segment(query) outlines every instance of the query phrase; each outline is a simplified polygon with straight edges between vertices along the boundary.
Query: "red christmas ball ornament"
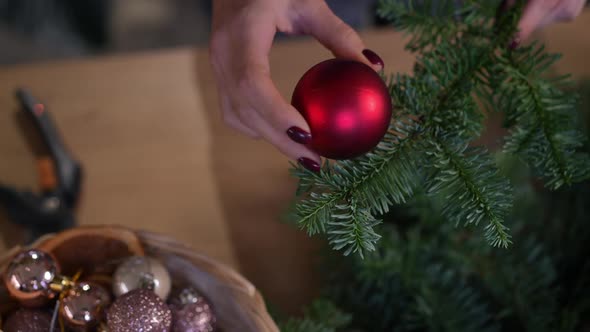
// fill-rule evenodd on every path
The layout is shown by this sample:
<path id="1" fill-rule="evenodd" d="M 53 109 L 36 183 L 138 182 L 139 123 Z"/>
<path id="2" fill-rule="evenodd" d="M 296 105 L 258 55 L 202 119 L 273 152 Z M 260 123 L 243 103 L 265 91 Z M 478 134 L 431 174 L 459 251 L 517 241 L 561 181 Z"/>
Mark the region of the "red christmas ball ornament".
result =
<path id="1" fill-rule="evenodd" d="M 392 108 L 391 99 L 386 84 L 372 68 L 360 62 L 341 59 L 329 59 L 314 66 L 305 73 L 296 86 L 293 94 L 291 103 L 305 118 L 310 127 L 312 140 L 309 146 L 313 150 L 326 158 L 339 160 L 355 158 L 372 150 L 381 140 L 387 131 L 391 118 Z"/>

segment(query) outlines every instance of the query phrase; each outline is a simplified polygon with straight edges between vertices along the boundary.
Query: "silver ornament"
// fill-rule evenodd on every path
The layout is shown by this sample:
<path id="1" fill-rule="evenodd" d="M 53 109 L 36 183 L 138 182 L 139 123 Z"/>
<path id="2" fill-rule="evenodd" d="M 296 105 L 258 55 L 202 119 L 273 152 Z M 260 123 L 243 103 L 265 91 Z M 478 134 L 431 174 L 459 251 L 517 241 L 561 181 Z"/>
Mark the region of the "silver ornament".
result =
<path id="1" fill-rule="evenodd" d="M 166 300 L 170 292 L 171 286 L 171 279 L 168 271 L 159 261 L 151 257 L 139 256 L 134 256 L 125 260 L 122 264 L 117 267 L 113 277 L 113 293 L 118 297 L 131 291 L 139 288 L 150 289 L 162 299 Z"/>

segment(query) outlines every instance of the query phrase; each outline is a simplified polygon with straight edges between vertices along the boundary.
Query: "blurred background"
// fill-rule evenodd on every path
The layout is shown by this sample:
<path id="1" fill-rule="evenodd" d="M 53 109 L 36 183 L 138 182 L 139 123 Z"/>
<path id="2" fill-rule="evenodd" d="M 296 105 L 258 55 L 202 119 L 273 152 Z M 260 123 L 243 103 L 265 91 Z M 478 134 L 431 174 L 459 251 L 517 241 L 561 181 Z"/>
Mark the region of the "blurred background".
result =
<path id="1" fill-rule="evenodd" d="M 120 1 L 102 0 L 0 0 L 0 64 L 12 64 L 81 56 L 139 51 L 193 45 L 201 46 L 207 43 L 209 35 L 211 0 L 126 0 Z M 336 14 L 355 28 L 360 29 L 379 24 L 374 13 L 377 0 L 329 0 L 328 3 Z"/>

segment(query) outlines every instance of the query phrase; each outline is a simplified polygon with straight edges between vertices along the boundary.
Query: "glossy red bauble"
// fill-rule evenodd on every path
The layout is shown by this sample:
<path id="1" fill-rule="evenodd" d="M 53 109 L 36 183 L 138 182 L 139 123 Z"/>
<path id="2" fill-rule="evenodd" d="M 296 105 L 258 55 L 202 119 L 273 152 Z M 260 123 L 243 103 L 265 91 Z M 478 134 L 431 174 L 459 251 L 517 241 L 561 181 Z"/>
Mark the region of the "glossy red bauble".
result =
<path id="1" fill-rule="evenodd" d="M 310 127 L 312 139 L 309 147 L 323 157 L 339 160 L 355 158 L 370 151 L 381 141 L 387 130 L 391 119 L 392 107 L 391 100 L 387 87 L 379 75 L 371 67 L 359 62 L 340 59 L 329 59 L 314 66 L 305 73 L 296 86 L 293 94 L 291 103 L 305 118 Z"/>

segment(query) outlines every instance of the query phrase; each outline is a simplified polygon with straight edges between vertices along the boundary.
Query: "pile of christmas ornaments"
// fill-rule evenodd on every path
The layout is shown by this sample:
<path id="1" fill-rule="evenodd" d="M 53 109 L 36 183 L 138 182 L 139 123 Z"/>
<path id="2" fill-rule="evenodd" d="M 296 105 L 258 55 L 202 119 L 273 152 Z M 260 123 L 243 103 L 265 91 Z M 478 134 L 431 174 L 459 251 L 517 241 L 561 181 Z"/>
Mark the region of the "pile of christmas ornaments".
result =
<path id="1" fill-rule="evenodd" d="M 198 291 L 190 286 L 175 284 L 165 266 L 155 258 L 147 256 L 130 256 L 116 263 L 113 275 L 80 277 L 83 273 L 70 276 L 61 275 L 59 264 L 52 254 L 36 249 L 21 251 L 13 257 L 3 272 L 4 287 L 16 304 L 2 319 L 0 331 L 7 332 L 46 332 L 50 331 L 93 332 L 209 332 L 216 331 L 216 319 L 211 304 Z"/>

